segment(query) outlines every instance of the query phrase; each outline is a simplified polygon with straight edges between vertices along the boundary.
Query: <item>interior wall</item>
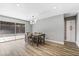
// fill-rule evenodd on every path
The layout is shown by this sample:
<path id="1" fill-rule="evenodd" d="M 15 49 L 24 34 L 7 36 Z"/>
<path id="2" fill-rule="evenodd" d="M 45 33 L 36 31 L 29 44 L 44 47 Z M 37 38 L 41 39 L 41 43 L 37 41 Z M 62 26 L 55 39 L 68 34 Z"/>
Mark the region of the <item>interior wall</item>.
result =
<path id="1" fill-rule="evenodd" d="M 79 48 L 79 12 L 77 15 L 77 38 L 76 43 L 78 46 Z"/>
<path id="2" fill-rule="evenodd" d="M 1 15 L 0 16 L 0 21 L 12 22 L 16 23 L 20 23 L 25 24 L 27 22 L 20 20 L 22 19 L 18 19 L 14 18 Z"/>
<path id="3" fill-rule="evenodd" d="M 33 32 L 44 32 L 46 35 L 46 39 L 51 41 L 55 41 L 64 43 L 64 15 L 59 15 L 57 16 L 53 16 L 45 19 L 39 20 L 35 23 L 37 24 L 34 24 L 32 28 L 33 30 Z"/>
<path id="4" fill-rule="evenodd" d="M 26 28 L 26 32 L 32 32 L 32 24 L 31 26 L 30 22 L 27 22 L 25 26 Z"/>

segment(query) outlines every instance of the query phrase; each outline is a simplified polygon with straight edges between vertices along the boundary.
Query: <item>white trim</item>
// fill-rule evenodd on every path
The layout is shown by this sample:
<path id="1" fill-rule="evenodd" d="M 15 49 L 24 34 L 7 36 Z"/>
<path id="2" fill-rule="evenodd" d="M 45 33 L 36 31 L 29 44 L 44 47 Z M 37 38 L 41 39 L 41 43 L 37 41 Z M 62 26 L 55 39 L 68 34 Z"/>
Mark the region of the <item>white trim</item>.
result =
<path id="1" fill-rule="evenodd" d="M 64 41 L 62 42 L 51 40 L 46 39 L 46 41 L 55 42 L 56 43 L 63 44 L 64 46 Z"/>
<path id="2" fill-rule="evenodd" d="M 76 44 L 78 47 L 79 49 L 79 42 L 76 42 Z"/>
<path id="3" fill-rule="evenodd" d="M 75 44 L 75 41 L 63 40 L 69 42 L 74 42 Z"/>

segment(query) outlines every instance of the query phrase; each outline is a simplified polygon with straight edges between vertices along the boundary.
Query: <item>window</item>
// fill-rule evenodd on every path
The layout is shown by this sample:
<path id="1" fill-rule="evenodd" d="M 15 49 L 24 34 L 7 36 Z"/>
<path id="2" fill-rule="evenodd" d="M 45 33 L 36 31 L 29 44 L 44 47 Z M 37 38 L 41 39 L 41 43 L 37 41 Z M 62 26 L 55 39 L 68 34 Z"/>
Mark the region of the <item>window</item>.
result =
<path id="1" fill-rule="evenodd" d="M 23 24 L 16 23 L 16 33 L 25 33 L 25 25 Z"/>
<path id="2" fill-rule="evenodd" d="M 15 34 L 15 23 L 6 22 L 2 21 L 0 21 L 0 35 L 3 35 L 1 36 L 5 35 L 5 37 L 8 33 L 8 35 L 11 34 Z"/>
<path id="3" fill-rule="evenodd" d="M 18 34 L 22 33 L 25 33 L 25 24 L 15 23 L 17 24 L 10 22 L 0 21 L 0 36 L 6 36 L 15 35 L 15 33 L 17 34 L 20 33 Z"/>

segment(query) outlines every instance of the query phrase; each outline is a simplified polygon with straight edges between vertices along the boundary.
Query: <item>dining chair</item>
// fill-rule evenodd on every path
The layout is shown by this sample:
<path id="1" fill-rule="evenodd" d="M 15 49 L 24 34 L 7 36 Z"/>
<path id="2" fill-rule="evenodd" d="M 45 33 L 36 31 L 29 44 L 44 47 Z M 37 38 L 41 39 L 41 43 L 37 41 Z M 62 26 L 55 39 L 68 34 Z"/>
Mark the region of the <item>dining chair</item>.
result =
<path id="1" fill-rule="evenodd" d="M 38 46 L 39 45 L 39 41 L 38 36 L 34 36 L 32 37 L 33 43 L 34 43 Z"/>
<path id="2" fill-rule="evenodd" d="M 45 44 L 45 34 L 41 34 L 39 37 L 40 42 L 39 40 L 39 42 L 43 44 Z"/>
<path id="3" fill-rule="evenodd" d="M 33 46 L 33 37 L 32 39 L 33 34 L 30 32 L 28 33 L 27 34 L 28 43 L 31 44 L 31 42 Z"/>

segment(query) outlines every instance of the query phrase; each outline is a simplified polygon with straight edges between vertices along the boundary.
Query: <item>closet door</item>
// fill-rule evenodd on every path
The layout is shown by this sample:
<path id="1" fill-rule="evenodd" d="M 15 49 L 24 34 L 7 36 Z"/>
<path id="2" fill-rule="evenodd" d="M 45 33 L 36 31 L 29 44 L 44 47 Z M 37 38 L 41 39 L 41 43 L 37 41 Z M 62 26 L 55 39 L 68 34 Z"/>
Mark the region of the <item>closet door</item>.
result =
<path id="1" fill-rule="evenodd" d="M 66 41 L 73 42 L 75 42 L 75 19 L 71 20 L 67 20 L 66 23 Z"/>

